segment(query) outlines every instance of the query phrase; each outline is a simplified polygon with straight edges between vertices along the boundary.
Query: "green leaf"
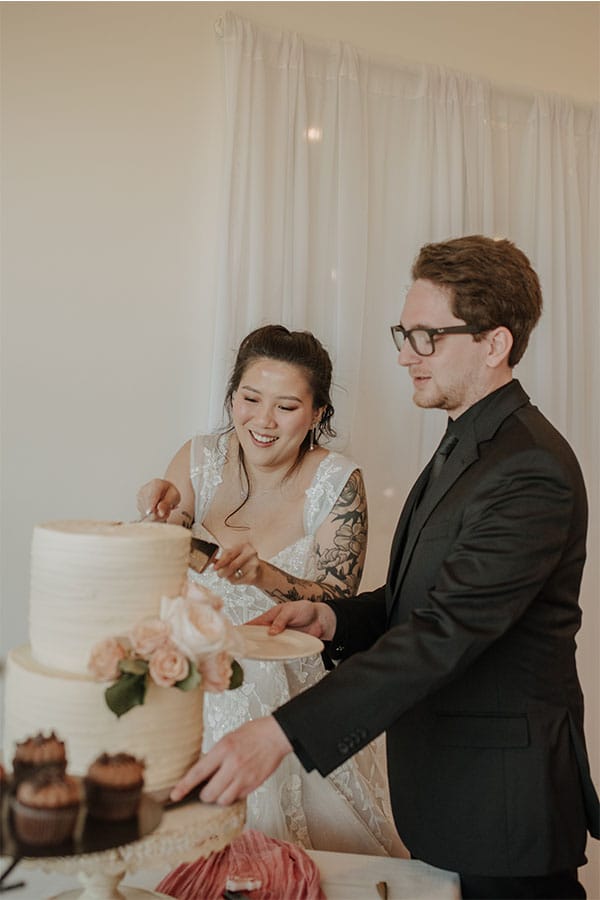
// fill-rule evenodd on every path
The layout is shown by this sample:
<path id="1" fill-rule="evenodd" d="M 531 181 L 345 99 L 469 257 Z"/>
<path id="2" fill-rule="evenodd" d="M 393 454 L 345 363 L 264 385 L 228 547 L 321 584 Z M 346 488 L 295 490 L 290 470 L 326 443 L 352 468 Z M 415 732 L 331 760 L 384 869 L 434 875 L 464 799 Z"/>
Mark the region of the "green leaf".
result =
<path id="1" fill-rule="evenodd" d="M 135 706 L 144 704 L 146 689 L 146 674 L 137 674 L 124 673 L 118 680 L 105 691 L 105 699 L 108 706 L 118 718 Z"/>
<path id="2" fill-rule="evenodd" d="M 124 673 L 135 675 L 145 675 L 147 672 L 150 664 L 145 660 L 138 658 L 125 658 L 120 660 L 118 664 L 119 669 Z"/>
<path id="3" fill-rule="evenodd" d="M 243 669 L 239 663 L 234 659 L 231 664 L 232 672 L 228 689 L 231 690 L 235 689 L 241 686 L 244 680 L 244 673 Z"/>
<path id="4" fill-rule="evenodd" d="M 185 691 L 191 690 L 197 687 L 201 682 L 201 677 L 194 662 L 190 660 L 189 663 L 189 669 L 188 674 L 185 679 L 175 683 L 175 687 Z"/>

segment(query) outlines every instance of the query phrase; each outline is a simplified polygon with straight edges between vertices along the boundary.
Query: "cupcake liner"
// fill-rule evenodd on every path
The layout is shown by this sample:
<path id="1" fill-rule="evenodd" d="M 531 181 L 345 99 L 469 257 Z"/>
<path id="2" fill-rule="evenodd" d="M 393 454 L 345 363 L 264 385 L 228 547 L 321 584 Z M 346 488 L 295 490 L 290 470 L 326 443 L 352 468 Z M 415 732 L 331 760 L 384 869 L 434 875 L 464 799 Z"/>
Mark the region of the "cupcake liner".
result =
<path id="1" fill-rule="evenodd" d="M 109 821 L 120 821 L 130 819 L 137 815 L 141 799 L 143 784 L 126 788 L 113 788 L 101 785 L 89 779 L 85 779 L 85 790 L 88 815 L 93 818 Z"/>
<path id="2" fill-rule="evenodd" d="M 74 805 L 50 809 L 27 806 L 13 797 L 10 802 L 15 833 L 19 841 L 36 846 L 42 846 L 59 845 L 72 837 L 79 812 L 79 805 Z"/>

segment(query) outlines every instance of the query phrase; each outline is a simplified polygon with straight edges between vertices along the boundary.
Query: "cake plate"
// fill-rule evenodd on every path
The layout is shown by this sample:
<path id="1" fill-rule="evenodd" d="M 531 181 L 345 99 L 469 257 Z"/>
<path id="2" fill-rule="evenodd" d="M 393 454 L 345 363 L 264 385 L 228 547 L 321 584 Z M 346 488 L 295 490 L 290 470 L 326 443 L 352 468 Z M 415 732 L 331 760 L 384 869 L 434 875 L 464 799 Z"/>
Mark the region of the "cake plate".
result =
<path id="1" fill-rule="evenodd" d="M 143 868 L 154 868 L 159 864 L 175 865 L 193 860 L 224 848 L 242 831 L 245 823 L 246 801 L 242 800 L 228 807 L 201 803 L 193 796 L 189 796 L 181 803 L 166 809 L 146 795 L 143 799 L 138 822 L 129 823 L 129 828 L 139 828 L 138 834 L 124 831 L 124 823 L 105 824 L 101 836 L 98 832 L 95 838 L 103 844 L 102 849 L 95 849 L 92 839 L 85 844 L 75 839 L 73 846 L 64 850 L 58 847 L 55 855 L 42 855 L 41 848 L 29 856 L 26 849 L 12 845 L 5 818 L 6 846 L 12 856 L 25 866 L 41 868 L 47 874 L 55 873 L 77 876 L 83 887 L 59 893 L 48 900 L 140 900 L 166 896 L 154 891 L 121 885 L 122 878 Z"/>

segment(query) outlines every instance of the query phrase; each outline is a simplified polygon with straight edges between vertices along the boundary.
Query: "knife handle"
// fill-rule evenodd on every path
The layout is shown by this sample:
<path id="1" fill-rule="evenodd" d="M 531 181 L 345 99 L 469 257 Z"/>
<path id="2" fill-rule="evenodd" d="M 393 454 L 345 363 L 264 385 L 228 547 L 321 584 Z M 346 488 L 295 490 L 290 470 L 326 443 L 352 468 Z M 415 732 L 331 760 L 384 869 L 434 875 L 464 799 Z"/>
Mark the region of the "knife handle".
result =
<path id="1" fill-rule="evenodd" d="M 191 537 L 191 547 L 189 561 L 189 567 L 200 573 L 204 571 L 210 563 L 219 549 L 217 544 L 212 542 L 206 541 L 200 538 Z"/>

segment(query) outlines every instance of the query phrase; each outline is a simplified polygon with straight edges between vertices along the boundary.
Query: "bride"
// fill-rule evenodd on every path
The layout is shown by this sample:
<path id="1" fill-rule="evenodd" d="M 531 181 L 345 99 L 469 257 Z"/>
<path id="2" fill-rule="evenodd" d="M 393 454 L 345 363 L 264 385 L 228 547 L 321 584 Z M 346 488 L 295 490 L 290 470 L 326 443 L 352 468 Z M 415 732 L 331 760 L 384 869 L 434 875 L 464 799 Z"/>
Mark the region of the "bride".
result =
<path id="1" fill-rule="evenodd" d="M 193 534 L 219 544 L 219 557 L 201 575 L 191 570 L 189 576 L 223 598 L 224 610 L 235 624 L 242 624 L 286 600 L 339 598 L 356 594 L 362 573 L 367 543 L 367 506 L 361 470 L 350 459 L 319 446 L 321 435 L 332 436 L 331 361 L 325 349 L 310 332 L 292 332 L 280 325 L 269 325 L 251 332 L 240 345 L 224 401 L 230 424 L 222 433 L 195 436 L 177 452 L 163 479 L 154 479 L 138 491 L 138 509 L 144 514 L 193 528 Z M 405 855 L 387 811 L 387 792 L 382 746 L 374 741 L 325 779 L 315 772 L 307 773 L 292 753 L 265 784 L 247 798 L 247 825 L 272 837 L 297 843 L 307 848 L 382 855 Z M 244 661 L 244 684 L 237 690 L 205 695 L 205 752 L 225 734 L 251 719 L 262 717 L 323 677 L 327 672 L 321 655 L 288 662 Z"/>

